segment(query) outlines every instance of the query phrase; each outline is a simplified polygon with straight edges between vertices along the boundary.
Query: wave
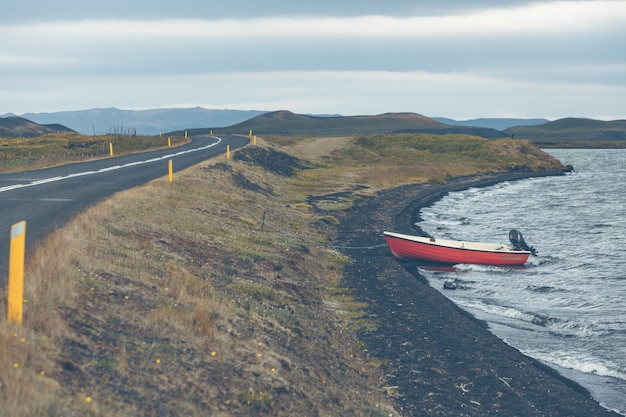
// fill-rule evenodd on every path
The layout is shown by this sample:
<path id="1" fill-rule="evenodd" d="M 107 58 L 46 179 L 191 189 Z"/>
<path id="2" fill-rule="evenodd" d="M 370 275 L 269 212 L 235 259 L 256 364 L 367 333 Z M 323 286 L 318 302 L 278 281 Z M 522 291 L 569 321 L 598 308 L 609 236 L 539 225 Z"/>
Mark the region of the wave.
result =
<path id="1" fill-rule="evenodd" d="M 475 300 L 457 300 L 458 304 L 466 308 L 480 311 L 487 314 L 492 317 L 492 322 L 497 317 L 508 319 L 512 319 L 518 322 L 518 325 L 526 324 L 525 328 L 532 330 L 528 325 L 530 325 L 542 328 L 554 336 L 563 338 L 578 337 L 600 337 L 606 332 L 598 327 L 595 323 L 583 320 L 557 318 L 541 313 L 525 311 L 518 308 L 490 303 L 473 299 Z"/>
<path id="2" fill-rule="evenodd" d="M 489 265 L 467 264 L 456 264 L 455 267 L 458 271 L 462 271 L 469 272 L 467 271 L 476 272 L 490 272 L 505 273 L 509 271 L 516 270 L 522 270 L 526 268 L 525 266 L 493 266 Z"/>
<path id="3" fill-rule="evenodd" d="M 600 336 L 600 331 L 594 323 L 584 321 L 568 320 L 549 318 L 546 323 L 546 327 L 550 332 L 556 336 L 565 337 L 587 337 Z"/>
<path id="4" fill-rule="evenodd" d="M 543 286 L 534 285 L 530 284 L 532 285 L 527 285 L 526 290 L 528 291 L 540 293 L 550 293 L 564 291 L 561 289 L 550 286 L 545 285 Z"/>
<path id="5" fill-rule="evenodd" d="M 523 353 L 535 358 L 563 368 L 575 370 L 583 373 L 615 378 L 626 381 L 626 369 L 622 368 L 615 363 L 590 356 L 584 356 L 579 353 L 560 351 L 552 351 L 528 350 Z"/>
<path id="6" fill-rule="evenodd" d="M 517 308 L 494 304 L 487 303 L 477 300 L 458 300 L 458 303 L 464 307 L 470 309 L 478 310 L 489 315 L 494 316 L 518 320 L 523 322 L 535 324 L 544 327 L 547 322 L 547 317 L 535 313 L 523 311 Z"/>

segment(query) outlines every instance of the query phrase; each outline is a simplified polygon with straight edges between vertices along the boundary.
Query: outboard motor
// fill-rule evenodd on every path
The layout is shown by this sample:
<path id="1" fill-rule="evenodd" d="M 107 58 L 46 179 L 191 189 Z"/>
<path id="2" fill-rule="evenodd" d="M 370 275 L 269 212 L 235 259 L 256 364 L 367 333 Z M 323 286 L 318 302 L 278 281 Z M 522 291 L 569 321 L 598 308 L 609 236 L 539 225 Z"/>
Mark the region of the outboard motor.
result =
<path id="1" fill-rule="evenodd" d="M 514 248 L 518 250 L 523 250 L 530 251 L 533 256 L 537 256 L 537 253 L 535 249 L 527 244 L 524 239 L 521 232 L 520 232 L 515 229 L 511 229 L 509 233 L 509 239 Z"/>

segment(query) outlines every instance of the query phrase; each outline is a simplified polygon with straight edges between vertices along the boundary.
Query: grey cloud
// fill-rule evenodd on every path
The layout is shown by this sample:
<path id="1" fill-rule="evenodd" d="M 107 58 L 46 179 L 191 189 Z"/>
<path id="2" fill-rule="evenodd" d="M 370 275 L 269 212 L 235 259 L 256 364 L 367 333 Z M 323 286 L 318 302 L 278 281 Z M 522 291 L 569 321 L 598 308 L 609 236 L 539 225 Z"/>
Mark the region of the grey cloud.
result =
<path id="1" fill-rule="evenodd" d="M 481 35 L 447 38 L 397 38 L 391 39 L 371 37 L 357 39 L 349 38 L 321 38 L 273 39 L 269 42 L 255 42 L 249 38 L 213 41 L 191 39 L 178 42 L 156 42 L 150 39 L 128 40 L 122 44 L 102 40 L 86 44 L 74 50 L 69 63 L 60 63 L 52 66 L 6 67 L 0 68 L 0 74 L 7 76 L 12 73 L 71 74 L 87 73 L 95 75 L 172 74 L 228 72 L 281 71 L 420 71 L 436 73 L 462 73 L 483 74 L 503 78 L 513 77 L 555 82 L 574 81 L 579 78 L 589 82 L 624 84 L 624 73 L 609 67 L 617 67 L 622 60 L 616 52 L 620 50 L 619 44 L 626 35 L 625 29 L 620 36 L 609 34 L 556 36 L 518 36 L 512 34 L 495 37 Z M 609 68 L 602 71 L 589 71 L 593 62 L 596 68 Z"/>
<path id="2" fill-rule="evenodd" d="M 256 38 L 247 33 L 242 36 L 161 36 L 155 31 L 126 37 L 77 35 L 35 36 L 26 28 L 1 46 L 0 89 L 4 88 L 0 103 L 0 112 L 38 111 L 35 105 L 47 110 L 102 106 L 152 106 L 181 104 L 234 103 L 246 108 L 268 101 L 284 109 L 295 103 L 306 103 L 307 110 L 295 108 L 290 110 L 309 112 L 370 113 L 399 110 L 454 116 L 453 106 L 466 117 L 495 115 L 500 107 L 509 114 L 549 117 L 556 112 L 595 115 L 621 112 L 624 107 L 625 70 L 622 40 L 626 38 L 626 26 L 612 27 L 598 25 L 577 30 L 533 32 L 506 30 L 494 35 L 480 31 L 437 33 L 374 35 L 326 35 L 321 31 L 302 31 L 290 36 L 285 31 Z M 350 16 L 380 14 L 395 16 L 461 14 L 487 7 L 521 6 L 529 1 L 467 0 L 427 1 L 377 1 L 367 0 L 343 2 L 324 0 L 306 3 L 274 0 L 229 2 L 172 0 L 85 2 L 26 0 L 3 5 L 0 23 L 85 19 L 130 19 L 191 18 L 195 19 L 246 18 L 285 15 L 323 15 Z M 475 101 L 483 102 L 491 107 L 477 108 Z M 585 94 L 585 100 L 577 100 L 578 92 Z M 245 22 L 233 29 L 250 26 Z"/>
<path id="3" fill-rule="evenodd" d="M 4 4 L 0 22 L 14 24 L 22 22 L 32 22 L 85 19 L 143 19 L 188 18 L 216 19 L 223 18 L 251 18 L 269 16 L 302 15 L 345 16 L 380 15 L 399 16 L 416 15 L 429 16 L 445 14 L 461 14 L 488 8 L 500 8 L 518 6 L 533 2 L 529 0 L 477 0 L 473 1 L 461 0 L 424 0 L 414 1 L 398 0 L 381 2 L 380 0 L 353 0 L 347 1 L 325 0 L 298 2 L 291 0 L 241 1 L 163 0 L 139 1 L 117 0 L 76 2 L 72 0 L 49 1 L 43 0 L 21 0 Z"/>

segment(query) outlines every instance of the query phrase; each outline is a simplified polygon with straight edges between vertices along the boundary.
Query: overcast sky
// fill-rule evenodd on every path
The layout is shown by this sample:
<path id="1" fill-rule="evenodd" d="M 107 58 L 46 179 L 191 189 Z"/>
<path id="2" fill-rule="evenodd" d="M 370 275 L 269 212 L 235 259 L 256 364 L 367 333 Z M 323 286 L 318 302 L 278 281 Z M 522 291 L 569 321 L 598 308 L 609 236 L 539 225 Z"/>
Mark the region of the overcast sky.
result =
<path id="1" fill-rule="evenodd" d="M 0 114 L 73 110 L 107 107 L 130 109 L 199 106 L 212 109 L 263 110 L 290 110 L 297 113 L 359 115 L 401 111 L 462 119 L 482 117 L 517 117 L 626 119 L 626 0 L 596 1 L 450 0 L 320 0 L 305 2 L 270 0 L 166 0 L 24 0 L 4 2 L 0 16 Z"/>

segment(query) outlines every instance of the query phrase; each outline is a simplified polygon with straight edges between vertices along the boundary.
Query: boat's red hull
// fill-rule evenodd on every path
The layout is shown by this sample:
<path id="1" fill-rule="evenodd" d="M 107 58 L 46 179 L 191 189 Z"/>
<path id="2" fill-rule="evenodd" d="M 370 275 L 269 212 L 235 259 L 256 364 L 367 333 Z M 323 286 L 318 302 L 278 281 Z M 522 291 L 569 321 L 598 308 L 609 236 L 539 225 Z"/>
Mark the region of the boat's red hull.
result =
<path id="1" fill-rule="evenodd" d="M 529 258 L 530 252 L 524 251 L 516 251 L 478 250 L 445 246 L 427 242 L 421 242 L 406 238 L 384 234 L 389 247 L 394 256 L 402 260 L 417 261 L 424 261 L 449 264 L 475 264 L 505 266 L 523 265 Z"/>

